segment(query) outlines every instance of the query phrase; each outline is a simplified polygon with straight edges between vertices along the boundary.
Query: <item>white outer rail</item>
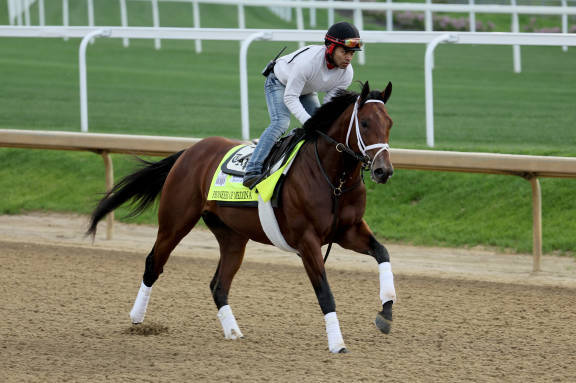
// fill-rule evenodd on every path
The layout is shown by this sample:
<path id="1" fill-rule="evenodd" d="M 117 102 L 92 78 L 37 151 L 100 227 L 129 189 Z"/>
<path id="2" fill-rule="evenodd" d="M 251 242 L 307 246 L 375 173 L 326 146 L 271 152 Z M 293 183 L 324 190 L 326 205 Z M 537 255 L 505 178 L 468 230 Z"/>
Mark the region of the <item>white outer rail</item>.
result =
<path id="1" fill-rule="evenodd" d="M 152 39 L 157 37 L 164 39 L 195 40 L 193 39 L 228 41 L 241 41 L 258 32 L 263 32 L 269 35 L 271 41 L 282 41 L 297 42 L 302 40 L 307 41 L 322 41 L 326 31 L 321 30 L 250 29 L 220 28 L 196 28 L 110 27 L 106 26 L 86 27 L 61 27 L 57 26 L 35 27 L 22 27 L 0 26 L 0 37 L 51 38 L 82 38 L 87 34 L 95 30 L 105 30 L 110 32 L 109 38 L 121 38 Z M 449 32 L 451 34 L 458 36 L 458 44 L 497 45 L 509 45 L 556 46 L 562 44 L 570 46 L 576 46 L 576 34 L 546 33 L 460 32 Z M 388 32 L 384 31 L 362 31 L 362 39 L 367 43 L 412 43 L 427 44 L 437 37 L 447 32 L 401 31 Z"/>
<path id="2" fill-rule="evenodd" d="M 329 26 L 334 22 L 334 9 L 352 9 L 354 13 L 354 22 L 361 31 L 363 27 L 362 10 L 387 12 L 387 30 L 392 32 L 392 11 L 423 11 L 425 15 L 425 31 L 433 31 L 432 12 L 469 12 L 470 31 L 475 33 L 475 13 L 493 13 L 510 14 L 512 18 L 512 33 L 519 33 L 518 14 L 536 14 L 561 15 L 561 27 L 563 34 L 568 32 L 568 15 L 575 14 L 576 7 L 569 8 L 566 0 L 562 0 L 559 6 L 518 6 L 515 0 L 511 0 L 511 5 L 476 5 L 474 0 L 469 0 L 469 4 L 432 4 L 431 0 L 426 0 L 426 4 L 418 4 L 387 1 L 386 3 L 362 3 L 358 0 L 346 1 L 334 1 L 250 0 L 136 0 L 150 2 L 152 8 L 153 24 L 155 28 L 160 28 L 158 2 L 183 2 L 192 3 L 194 11 L 194 28 L 200 28 L 199 3 L 212 4 L 234 5 L 238 6 L 238 25 L 240 29 L 245 28 L 244 6 L 267 6 L 290 11 L 294 7 L 296 11 L 298 29 L 305 29 L 302 14 L 302 7 L 309 7 L 311 17 L 311 26 L 315 28 L 315 11 L 319 8 L 328 9 Z M 519 45 L 513 45 L 513 67 L 515 73 L 521 73 L 520 50 Z M 120 9 L 122 26 L 128 26 L 125 0 L 120 0 Z M 63 0 L 63 26 L 69 26 L 68 0 Z M 93 0 L 87 0 L 89 26 L 94 26 Z M 43 0 L 39 1 L 40 25 L 44 25 L 44 11 Z M 360 51 L 358 59 L 359 65 L 365 65 L 365 51 Z M 196 53 L 202 52 L 201 40 L 196 40 Z M 161 47 L 160 38 L 154 38 L 156 50 Z M 8 9 L 12 15 L 15 7 L 8 0 Z M 128 39 L 124 38 L 124 46 L 128 46 Z M 299 47 L 303 46 L 305 42 L 299 41 Z M 11 26 L 14 18 L 9 16 Z M 567 46 L 562 46 L 563 51 L 567 51 Z M 28 14 L 26 25 L 30 25 Z M 18 4 L 21 0 L 12 0 Z M 22 24 L 21 19 L 17 25 Z M 24 11 L 29 11 L 27 6 Z"/>
<path id="3" fill-rule="evenodd" d="M 110 38 L 125 38 L 148 39 L 156 38 L 165 39 L 242 41 L 252 38 L 256 33 L 263 33 L 268 41 L 321 41 L 324 35 L 324 31 L 314 30 L 288 30 L 272 29 L 266 30 L 244 29 L 155 28 L 145 27 L 67 27 L 0 27 L 0 37 L 62 38 L 84 38 L 87 34 L 97 31 Z M 489 33 L 451 32 L 454 44 L 501 45 L 567 46 L 576 46 L 576 34 L 499 33 Z M 411 43 L 430 44 L 440 36 L 446 35 L 446 32 L 396 32 L 362 31 L 363 40 L 368 43 Z M 243 112 L 242 138 L 249 140 L 249 121 L 247 107 Z M 433 132 L 433 111 L 431 110 L 427 119 L 427 132 Z M 241 66 L 242 70 L 240 76 L 247 76 L 245 61 Z M 247 81 L 241 88 L 241 95 L 247 95 Z M 87 113 L 87 106 L 80 109 Z M 430 64 L 425 70 L 432 71 Z M 429 98 L 426 105 L 432 105 Z M 241 55 L 241 60 L 246 60 L 245 56 Z M 429 86 L 431 90 L 431 71 Z M 433 138 L 427 140 L 433 142 Z"/>
<path id="4" fill-rule="evenodd" d="M 432 4 L 431 0 L 426 0 L 425 4 L 404 3 L 400 2 L 394 3 L 390 0 L 386 3 L 378 2 L 365 2 L 361 4 L 359 0 L 345 1 L 325 1 L 261 0 L 152 0 L 157 9 L 157 2 L 193 2 L 196 7 L 200 3 L 210 4 L 233 5 L 238 4 L 239 10 L 238 16 L 240 29 L 245 27 L 244 16 L 240 14 L 240 7 L 249 6 L 266 6 L 280 9 L 284 8 L 290 12 L 293 7 L 296 11 L 297 27 L 298 31 L 304 29 L 302 13 L 302 7 L 309 7 L 311 16 L 318 9 L 329 9 L 329 25 L 333 24 L 333 15 L 334 9 L 353 10 L 354 23 L 361 31 L 363 27 L 363 18 L 362 14 L 363 10 L 386 12 L 387 16 L 387 31 L 392 31 L 392 11 L 423 11 L 425 15 L 425 31 L 429 32 L 433 31 L 433 12 L 469 12 L 470 32 L 476 32 L 475 23 L 476 13 L 493 13 L 508 14 L 512 15 L 511 28 L 511 33 L 519 33 L 518 14 L 540 14 L 561 15 L 562 32 L 567 34 L 568 26 L 568 15 L 576 12 L 576 7 L 568 8 L 566 0 L 562 0 L 560 6 L 518 6 L 515 0 L 511 0 L 511 5 L 476 5 L 474 0 L 469 0 L 469 4 Z M 513 67 L 515 73 L 521 73 L 520 49 L 519 45 L 513 45 Z M 360 65 L 365 65 L 365 51 L 360 51 L 358 61 Z M 305 42 L 299 42 L 299 47 L 303 46 Z M 564 46 L 562 50 L 566 51 L 568 47 Z M 195 18 L 197 15 L 197 8 L 195 8 Z M 151 1 L 149 0 L 133 0 L 137 1 Z M 195 22 L 195 28 L 199 25 Z M 197 52 L 201 51 L 197 48 Z"/>
<path id="5" fill-rule="evenodd" d="M 334 9 L 384 11 L 388 12 L 399 11 L 416 11 L 429 13 L 438 12 L 470 13 L 472 20 L 475 13 L 523 14 L 560 15 L 571 15 L 576 14 L 576 7 L 568 7 L 566 0 L 562 0 L 560 6 L 537 6 L 481 4 L 475 4 L 473 0 L 468 4 L 451 4 L 413 3 L 393 2 L 389 0 L 385 3 L 381 2 L 336 1 L 300 0 L 272 0 L 268 1 L 262 0 L 139 0 L 150 2 L 176 2 L 236 5 L 240 7 L 249 6 L 258 6 L 286 8 Z M 67 25 L 68 5 L 68 0 L 63 0 L 63 13 L 64 25 Z M 88 0 L 88 12 L 93 15 L 93 7 L 92 0 Z M 41 20 L 44 16 L 43 9 L 43 0 L 40 0 L 42 6 L 39 11 Z M 14 16 L 10 13 L 9 19 L 12 24 Z M 8 10 L 12 10 L 9 3 Z M 125 0 L 120 0 L 122 5 Z"/>
<path id="6" fill-rule="evenodd" d="M 538 177 L 576 178 L 576 157 L 533 156 L 486 153 L 472 153 L 420 150 L 390 149 L 395 168 L 406 169 L 441 171 L 451 171 L 477 173 L 514 175 L 523 177 L 531 182 L 533 200 L 532 204 L 533 214 L 533 272 L 540 271 L 540 263 L 542 252 L 541 190 Z M 113 187 L 113 168 L 109 153 L 121 153 L 166 156 L 194 145 L 200 139 L 194 138 L 182 138 L 174 137 L 79 133 L 67 132 L 18 130 L 0 130 L 0 147 L 65 150 L 90 151 L 100 154 L 103 158 L 106 166 L 107 190 Z M 107 237 L 111 238 L 112 234 L 113 216 L 108 216 Z"/>
<path id="7" fill-rule="evenodd" d="M 211 4 L 239 5 L 248 6 L 264 6 L 298 8 L 333 9 L 353 10 L 392 11 L 405 11 L 461 13 L 467 13 L 471 12 L 480 13 L 487 13 L 510 14 L 514 13 L 523 14 L 561 15 L 563 14 L 572 15 L 576 14 L 576 7 L 552 6 L 497 5 L 483 4 L 447 4 L 387 2 L 361 2 L 339 1 L 295 0 L 276 0 L 272 1 L 258 0 L 156 0 L 162 2 L 183 2 L 188 3 L 192 1 L 196 1 L 200 3 Z M 151 1 L 149 0 L 137 0 L 140 1 Z"/>

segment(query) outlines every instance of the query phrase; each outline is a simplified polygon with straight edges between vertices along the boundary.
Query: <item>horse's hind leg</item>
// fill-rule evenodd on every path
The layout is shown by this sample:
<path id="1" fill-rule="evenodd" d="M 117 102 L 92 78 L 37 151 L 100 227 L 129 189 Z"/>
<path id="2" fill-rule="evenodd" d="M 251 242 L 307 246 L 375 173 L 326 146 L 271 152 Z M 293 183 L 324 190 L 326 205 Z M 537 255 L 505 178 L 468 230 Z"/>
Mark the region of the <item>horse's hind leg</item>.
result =
<path id="1" fill-rule="evenodd" d="M 217 316 L 221 323 L 224 333 L 226 339 L 235 339 L 242 338 L 243 335 L 239 328 L 233 313 L 228 303 L 228 296 L 233 278 L 241 266 L 243 259 L 246 245 L 248 238 L 237 233 L 224 224 L 214 213 L 205 213 L 202 218 L 218 240 L 220 248 L 220 258 L 218 266 L 210 285 L 213 298 L 218 310 Z"/>
<path id="2" fill-rule="evenodd" d="M 152 286 L 163 271 L 163 268 L 167 261 L 171 253 L 181 240 L 185 236 L 189 233 L 198 221 L 201 215 L 199 208 L 190 205 L 184 211 L 177 206 L 173 206 L 169 203 L 161 204 L 159 215 L 159 227 L 155 245 L 149 254 L 146 259 L 145 270 L 139 291 L 130 314 L 131 319 L 133 324 L 138 324 L 143 322 L 150 296 Z"/>

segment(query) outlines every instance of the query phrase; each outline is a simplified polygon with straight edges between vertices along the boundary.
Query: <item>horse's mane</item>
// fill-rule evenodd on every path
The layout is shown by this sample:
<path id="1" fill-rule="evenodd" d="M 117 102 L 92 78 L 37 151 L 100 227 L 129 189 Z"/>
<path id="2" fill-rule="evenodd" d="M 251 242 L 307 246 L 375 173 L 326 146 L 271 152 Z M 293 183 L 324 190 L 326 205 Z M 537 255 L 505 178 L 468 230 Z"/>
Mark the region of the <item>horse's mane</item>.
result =
<path id="1" fill-rule="evenodd" d="M 327 103 L 321 106 L 310 119 L 307 120 L 303 126 L 304 131 L 308 134 L 312 134 L 315 131 L 327 132 L 334 122 L 344 111 L 349 105 L 354 104 L 360 94 L 358 93 L 346 90 L 339 90 L 333 98 Z M 381 92 L 374 90 L 369 93 L 366 99 L 381 99 Z"/>
<path id="2" fill-rule="evenodd" d="M 317 130 L 324 132 L 326 132 L 334 122 L 342 113 L 347 107 L 355 102 L 358 96 L 358 93 L 345 90 L 339 90 L 336 94 L 328 103 L 322 105 L 305 123 L 302 128 L 309 134 Z"/>

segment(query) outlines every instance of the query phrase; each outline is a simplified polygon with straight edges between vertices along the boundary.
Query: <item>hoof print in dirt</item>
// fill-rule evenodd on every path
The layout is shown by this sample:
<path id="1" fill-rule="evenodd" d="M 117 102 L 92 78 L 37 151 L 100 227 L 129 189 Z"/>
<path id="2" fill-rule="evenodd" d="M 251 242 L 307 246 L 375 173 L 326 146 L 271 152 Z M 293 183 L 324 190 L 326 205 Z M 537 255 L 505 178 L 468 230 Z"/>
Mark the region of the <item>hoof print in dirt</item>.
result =
<path id="1" fill-rule="evenodd" d="M 164 334 L 168 332 L 168 327 L 158 324 L 150 323 L 152 324 L 143 324 L 134 324 L 128 328 L 123 331 L 124 334 L 135 335 L 147 336 L 154 335 L 159 335 Z"/>

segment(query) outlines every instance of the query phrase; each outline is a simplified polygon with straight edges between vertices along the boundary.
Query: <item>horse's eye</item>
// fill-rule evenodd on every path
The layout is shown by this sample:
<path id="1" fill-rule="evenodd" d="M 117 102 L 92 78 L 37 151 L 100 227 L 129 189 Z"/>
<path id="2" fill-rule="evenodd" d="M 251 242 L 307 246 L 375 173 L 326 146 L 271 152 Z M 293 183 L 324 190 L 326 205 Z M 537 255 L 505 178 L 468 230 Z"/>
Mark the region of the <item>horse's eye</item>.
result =
<path id="1" fill-rule="evenodd" d="M 368 127 L 368 122 L 364 120 L 362 120 L 360 124 L 361 124 L 362 128 L 367 129 Z"/>

